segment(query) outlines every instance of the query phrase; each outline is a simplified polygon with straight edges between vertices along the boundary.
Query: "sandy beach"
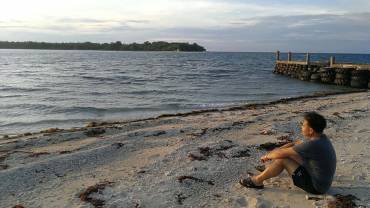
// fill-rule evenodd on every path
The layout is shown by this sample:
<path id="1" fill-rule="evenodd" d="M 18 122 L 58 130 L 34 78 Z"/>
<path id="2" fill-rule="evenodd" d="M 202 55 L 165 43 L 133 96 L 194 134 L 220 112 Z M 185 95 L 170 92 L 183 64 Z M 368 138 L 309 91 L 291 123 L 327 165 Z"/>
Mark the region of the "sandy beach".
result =
<path id="1" fill-rule="evenodd" d="M 90 123 L 87 127 L 63 130 L 59 129 L 51 129 L 36 133 L 8 136 L 0 139 L 0 207 L 71 207 L 238 207 L 334 207 L 340 196 L 353 196 L 353 203 L 360 207 L 370 207 L 370 124 L 370 92 L 361 92 L 335 95 L 315 96 L 304 98 L 283 100 L 260 105 L 242 106 L 221 111 L 217 110 L 161 117 L 137 121 L 110 123 Z M 334 181 L 328 194 L 313 197 L 293 185 L 289 176 L 285 172 L 281 177 L 268 180 L 263 190 L 247 189 L 238 184 L 238 179 L 249 172 L 257 173 L 256 166 L 261 165 L 259 158 L 268 151 L 264 147 L 290 140 L 302 139 L 300 124 L 303 114 L 309 111 L 315 111 L 325 116 L 328 122 L 328 127 L 325 132 L 331 140 L 336 150 L 338 163 Z"/>

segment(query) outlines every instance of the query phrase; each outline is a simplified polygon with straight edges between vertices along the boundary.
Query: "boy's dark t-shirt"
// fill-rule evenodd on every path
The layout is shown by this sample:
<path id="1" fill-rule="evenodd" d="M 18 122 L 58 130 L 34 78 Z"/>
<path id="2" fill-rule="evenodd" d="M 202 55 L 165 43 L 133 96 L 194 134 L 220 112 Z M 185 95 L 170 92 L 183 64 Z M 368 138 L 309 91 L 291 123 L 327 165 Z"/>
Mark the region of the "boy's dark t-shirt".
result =
<path id="1" fill-rule="evenodd" d="M 311 177 L 314 188 L 319 192 L 324 193 L 330 188 L 336 168 L 336 154 L 334 149 L 330 141 L 323 133 L 319 139 L 311 140 L 306 140 L 302 143 L 294 146 L 293 149 L 302 157 L 303 161 L 302 166 L 307 170 Z"/>

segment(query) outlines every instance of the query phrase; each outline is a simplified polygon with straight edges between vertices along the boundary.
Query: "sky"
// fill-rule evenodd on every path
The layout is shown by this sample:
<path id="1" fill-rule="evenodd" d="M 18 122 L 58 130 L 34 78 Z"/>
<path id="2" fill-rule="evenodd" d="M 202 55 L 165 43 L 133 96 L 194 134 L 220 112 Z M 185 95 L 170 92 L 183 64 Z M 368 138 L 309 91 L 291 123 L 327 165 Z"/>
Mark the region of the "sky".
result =
<path id="1" fill-rule="evenodd" d="M 0 41 L 35 41 L 58 42 L 108 42 L 121 41 L 126 43 L 152 41 L 187 42 L 191 43 L 195 42 L 205 47 L 210 51 L 272 51 L 319 52 L 370 53 L 370 0 L 238 0 L 73 0 L 1 0 L 0 15 Z"/>

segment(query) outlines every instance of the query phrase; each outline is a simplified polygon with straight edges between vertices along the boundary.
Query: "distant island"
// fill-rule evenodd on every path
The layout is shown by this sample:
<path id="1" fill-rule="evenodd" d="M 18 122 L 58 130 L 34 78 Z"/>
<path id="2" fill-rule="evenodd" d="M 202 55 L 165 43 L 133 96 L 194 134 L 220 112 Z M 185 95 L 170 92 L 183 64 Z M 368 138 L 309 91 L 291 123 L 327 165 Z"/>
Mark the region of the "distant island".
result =
<path id="1" fill-rule="evenodd" d="M 147 41 L 141 44 L 137 43 L 126 44 L 119 41 L 114 42 L 110 43 L 94 43 L 90 42 L 74 43 L 59 43 L 37 42 L 28 41 L 26 42 L 18 42 L 0 41 L 0 49 L 33 49 L 56 50 L 94 50 L 117 51 L 173 51 L 196 52 L 202 52 L 207 50 L 196 43 L 191 44 L 187 43 L 175 42 L 171 43 L 163 41 L 151 42 Z"/>

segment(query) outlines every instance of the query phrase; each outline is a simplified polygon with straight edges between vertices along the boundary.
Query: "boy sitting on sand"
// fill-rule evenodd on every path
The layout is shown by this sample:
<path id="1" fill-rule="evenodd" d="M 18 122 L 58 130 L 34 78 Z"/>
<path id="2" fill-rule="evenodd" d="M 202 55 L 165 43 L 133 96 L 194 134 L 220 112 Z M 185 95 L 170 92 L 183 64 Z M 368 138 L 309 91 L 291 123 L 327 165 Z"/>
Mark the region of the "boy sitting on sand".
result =
<path id="1" fill-rule="evenodd" d="M 239 180 L 241 185 L 250 188 L 262 189 L 264 180 L 277 176 L 285 169 L 292 177 L 294 185 L 312 194 L 324 194 L 330 188 L 336 168 L 336 156 L 335 151 L 330 141 L 323 132 L 326 126 L 326 121 L 324 117 L 314 112 L 305 113 L 302 128 L 302 134 L 306 139 L 304 142 L 300 141 L 293 142 L 276 149 L 261 157 L 261 161 L 264 162 L 272 160 L 272 162 L 263 172 L 258 175 Z"/>

